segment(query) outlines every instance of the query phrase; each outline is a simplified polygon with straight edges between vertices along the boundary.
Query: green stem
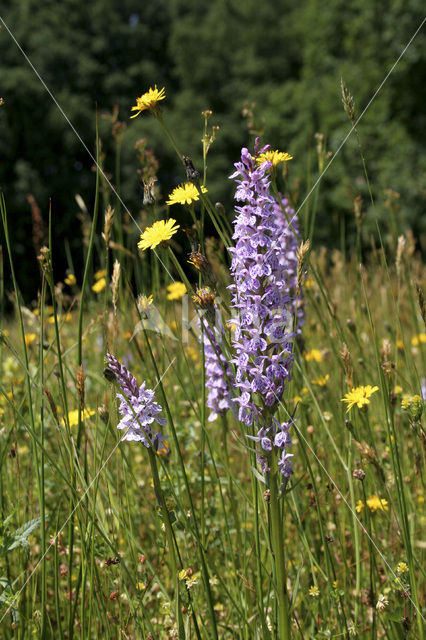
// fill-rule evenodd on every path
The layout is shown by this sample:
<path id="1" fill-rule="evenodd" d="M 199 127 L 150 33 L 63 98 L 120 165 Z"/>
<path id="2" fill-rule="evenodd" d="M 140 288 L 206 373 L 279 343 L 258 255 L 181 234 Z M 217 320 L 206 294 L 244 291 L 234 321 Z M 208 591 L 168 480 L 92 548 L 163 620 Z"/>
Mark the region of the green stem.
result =
<path id="1" fill-rule="evenodd" d="M 278 472 L 269 472 L 268 476 L 270 493 L 269 515 L 273 558 L 273 570 L 275 586 L 277 591 L 278 621 L 278 638 L 281 640 L 290 640 L 291 636 L 289 602 L 287 589 L 284 547 L 283 522 L 279 499 Z"/>

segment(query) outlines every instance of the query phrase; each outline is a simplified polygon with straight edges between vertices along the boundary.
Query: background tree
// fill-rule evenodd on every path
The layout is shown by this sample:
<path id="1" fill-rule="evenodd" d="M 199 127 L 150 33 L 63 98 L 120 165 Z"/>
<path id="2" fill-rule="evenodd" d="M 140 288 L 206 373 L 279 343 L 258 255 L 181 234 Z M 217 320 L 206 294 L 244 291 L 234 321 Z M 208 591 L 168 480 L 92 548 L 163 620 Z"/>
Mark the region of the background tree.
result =
<path id="1" fill-rule="evenodd" d="M 251 145 L 256 133 L 276 148 L 290 151 L 295 159 L 289 164 L 289 182 L 301 205 L 318 175 L 315 133 L 323 133 L 325 150 L 335 153 L 351 126 L 341 102 L 340 80 L 342 76 L 356 102 L 356 115 L 360 114 L 423 19 L 422 8 L 418 0 L 382 2 L 331 0 L 327 5 L 316 0 L 275 0 L 270 2 L 218 0 L 205 4 L 194 0 L 159 1 L 141 4 L 132 0 L 94 0 L 90 3 L 23 0 L 19 3 L 5 3 L 4 20 L 87 145 L 94 150 L 96 104 L 100 113 L 118 105 L 120 118 L 129 123 L 122 143 L 120 181 L 116 173 L 109 121 L 99 118 L 106 170 L 136 218 L 141 207 L 134 143 L 145 136 L 160 161 L 159 182 L 163 196 L 184 177 L 181 166 L 153 121 L 143 117 L 127 121 L 135 97 L 154 84 L 167 87 L 166 117 L 184 151 L 198 164 L 201 156 L 202 109 L 213 108 L 212 122 L 221 128 L 209 158 L 209 185 L 211 196 L 232 210 L 232 186 L 224 178 L 228 176 L 243 144 Z M 20 263 L 20 280 L 31 295 L 34 270 L 30 208 L 26 195 L 32 193 L 46 218 L 51 197 L 59 278 L 67 265 L 61 250 L 67 240 L 78 268 L 81 247 L 80 232 L 76 228 L 76 192 L 91 206 L 94 186 L 93 162 L 4 27 L 0 33 L 0 94 L 6 102 L 0 109 L 0 185 L 5 193 L 9 214 L 16 223 L 13 230 L 15 250 L 27 258 Z M 426 125 L 420 87 L 425 86 L 424 29 L 417 36 L 362 119 L 358 127 L 374 201 L 372 206 L 355 135 L 350 137 L 321 182 L 317 204 L 317 241 L 333 245 L 343 236 L 349 243 L 355 228 L 352 211 L 355 196 L 362 195 L 367 225 L 374 229 L 376 218 L 387 223 L 390 214 L 385 201 L 397 203 L 398 210 L 388 234 L 396 234 L 409 224 L 419 236 L 426 228 L 423 218 L 425 161 L 424 140 L 418 134 Z M 303 208 L 304 219 L 309 221 L 316 195 L 312 195 Z M 399 193 L 397 199 L 388 190 Z"/>

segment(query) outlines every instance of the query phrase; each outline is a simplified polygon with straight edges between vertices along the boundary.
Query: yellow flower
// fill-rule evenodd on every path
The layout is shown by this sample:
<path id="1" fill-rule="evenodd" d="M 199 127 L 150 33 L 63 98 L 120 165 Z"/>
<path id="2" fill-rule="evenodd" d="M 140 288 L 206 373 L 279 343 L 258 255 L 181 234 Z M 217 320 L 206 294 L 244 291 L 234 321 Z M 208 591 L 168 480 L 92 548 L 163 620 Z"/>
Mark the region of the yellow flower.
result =
<path id="1" fill-rule="evenodd" d="M 199 350 L 191 346 L 186 349 L 186 353 L 191 360 L 195 362 L 197 362 L 200 358 L 200 352 Z"/>
<path id="2" fill-rule="evenodd" d="M 56 316 L 53 315 L 49 316 L 48 321 L 49 324 L 54 324 L 55 322 L 55 317 Z"/>
<path id="3" fill-rule="evenodd" d="M 375 494 L 374 494 L 367 499 L 367 505 L 371 512 L 374 513 L 378 510 L 385 511 L 389 511 L 388 502 L 386 499 L 381 499 Z"/>
<path id="4" fill-rule="evenodd" d="M 129 341 L 131 339 L 132 335 L 133 334 L 129 331 L 124 331 L 122 335 L 123 339 Z"/>
<path id="5" fill-rule="evenodd" d="M 301 396 L 299 395 L 297 395 L 293 397 L 293 401 L 295 404 L 298 403 L 302 402 L 303 400 Z"/>
<path id="6" fill-rule="evenodd" d="M 133 118 L 137 117 L 142 111 L 147 110 L 153 111 L 157 105 L 158 102 L 166 97 L 165 90 L 164 86 L 161 90 L 157 90 L 157 85 L 156 84 L 153 89 L 151 88 L 141 96 L 136 99 L 137 104 L 131 108 L 131 111 L 135 111 L 138 112 L 129 117 Z"/>
<path id="7" fill-rule="evenodd" d="M 397 341 L 396 345 L 398 349 L 398 350 L 403 351 L 404 349 L 404 344 L 402 340 L 400 339 L 398 340 Z"/>
<path id="8" fill-rule="evenodd" d="M 412 400 L 411 396 L 408 394 L 404 394 L 401 401 L 401 405 L 402 409 L 407 409 L 410 407 Z"/>
<path id="9" fill-rule="evenodd" d="M 25 343 L 25 345 L 28 346 L 32 345 L 36 338 L 36 334 L 34 333 L 28 333 L 30 334 L 25 334 L 25 339 L 24 337 Z"/>
<path id="10" fill-rule="evenodd" d="M 356 513 L 361 513 L 364 508 L 365 505 L 364 504 L 361 500 L 358 500 L 357 505 L 356 503 L 355 510 L 358 512 Z"/>
<path id="11" fill-rule="evenodd" d="M 142 250 L 146 250 L 148 248 L 154 249 L 158 245 L 171 239 L 172 236 L 176 233 L 180 226 L 176 224 L 176 219 L 170 218 L 167 222 L 163 221 L 156 221 L 152 226 L 145 229 L 137 246 Z"/>
<path id="12" fill-rule="evenodd" d="M 326 386 L 327 383 L 330 377 L 329 373 L 324 376 L 320 376 L 317 378 L 311 381 L 313 385 L 316 385 L 321 387 Z"/>
<path id="13" fill-rule="evenodd" d="M 106 270 L 107 269 L 101 269 L 97 271 L 96 271 L 94 275 L 95 280 L 98 280 L 102 278 L 105 278 L 107 273 Z"/>
<path id="14" fill-rule="evenodd" d="M 78 410 L 73 410 L 69 412 L 68 413 L 68 419 L 70 427 L 77 426 L 78 424 Z M 82 410 L 81 417 L 82 420 L 87 419 L 94 415 L 96 412 L 95 410 L 86 408 L 83 412 Z"/>
<path id="15" fill-rule="evenodd" d="M 401 574 L 404 574 L 409 572 L 409 568 L 407 564 L 404 562 L 399 562 L 397 566 L 397 572 Z"/>
<path id="16" fill-rule="evenodd" d="M 305 354 L 305 360 L 307 361 L 311 361 L 320 362 L 323 360 L 323 356 L 321 351 L 317 349 L 312 349 L 312 350 L 306 353 Z"/>
<path id="17" fill-rule="evenodd" d="M 402 393 L 402 389 L 403 390 L 401 386 L 400 385 L 396 385 L 394 388 L 394 392 L 395 394 L 399 394 Z"/>
<path id="18" fill-rule="evenodd" d="M 169 200 L 165 201 L 167 205 L 179 204 L 186 205 L 199 200 L 199 192 L 197 188 L 192 182 L 187 182 L 175 188 L 169 196 Z M 206 193 L 207 189 L 203 186 L 201 186 L 202 193 Z"/>
<path id="19" fill-rule="evenodd" d="M 188 575 L 188 571 L 187 569 L 183 569 L 179 572 L 178 577 L 180 581 L 181 579 L 181 581 L 186 579 Z"/>
<path id="20" fill-rule="evenodd" d="M 69 286 L 73 286 L 77 283 L 75 275 L 73 273 L 69 273 L 64 280 L 65 284 L 66 284 Z"/>
<path id="21" fill-rule="evenodd" d="M 96 293 L 99 293 L 103 291 L 105 289 L 106 285 L 106 279 L 103 277 L 102 277 L 92 286 L 92 290 Z"/>
<path id="22" fill-rule="evenodd" d="M 168 290 L 167 299 L 170 300 L 179 300 L 185 295 L 186 291 L 186 287 L 184 283 L 178 281 L 171 284 L 167 286 L 167 292 Z"/>
<path id="23" fill-rule="evenodd" d="M 420 344 L 426 344 L 426 333 L 420 333 L 412 338 L 411 342 L 412 346 L 417 346 Z"/>
<path id="24" fill-rule="evenodd" d="M 309 591 L 309 595 L 312 597 L 319 597 L 320 593 L 318 586 L 314 585 L 310 587 Z"/>
<path id="25" fill-rule="evenodd" d="M 369 404 L 371 395 L 379 389 L 377 386 L 372 387 L 370 384 L 366 386 L 361 386 L 354 388 L 343 397 L 340 401 L 348 403 L 347 412 L 355 405 L 356 405 L 361 409 L 368 404 Z"/>
<path id="26" fill-rule="evenodd" d="M 256 161 L 259 165 L 266 161 L 272 163 L 273 167 L 275 167 L 282 162 L 286 162 L 294 158 L 290 154 L 278 151 L 269 150 L 256 157 Z"/>
<path id="27" fill-rule="evenodd" d="M 334 589 L 337 589 L 339 586 L 340 582 L 337 578 L 335 581 L 333 581 L 332 585 Z"/>

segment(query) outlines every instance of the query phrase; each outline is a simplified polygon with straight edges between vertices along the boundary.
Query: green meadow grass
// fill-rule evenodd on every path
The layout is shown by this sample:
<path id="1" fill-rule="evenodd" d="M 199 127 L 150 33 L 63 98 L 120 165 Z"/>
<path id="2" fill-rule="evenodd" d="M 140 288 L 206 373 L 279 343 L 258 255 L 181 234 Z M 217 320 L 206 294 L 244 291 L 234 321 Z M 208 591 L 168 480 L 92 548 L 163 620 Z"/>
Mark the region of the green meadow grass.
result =
<path id="1" fill-rule="evenodd" d="M 87 212 L 83 218 L 86 260 L 83 279 L 53 281 L 50 252 L 43 252 L 39 291 L 25 307 L 14 276 L 6 202 L 0 202 L 6 241 L 1 258 L 1 274 L 7 262 L 12 269 L 13 289 L 6 291 L 1 277 L 2 310 L 6 294 L 13 301 L 14 313 L 1 319 L 0 368 L 0 638 L 182 638 L 263 640 L 282 637 L 277 585 L 282 577 L 272 561 L 280 544 L 285 556 L 289 637 L 304 639 L 337 638 L 423 638 L 425 530 L 424 473 L 425 434 L 422 419 L 421 381 L 426 375 L 426 333 L 421 289 L 415 284 L 425 282 L 425 270 L 410 234 L 386 248 L 374 245 L 363 258 L 359 244 L 349 256 L 312 245 L 303 296 L 306 323 L 297 344 L 293 375 L 277 417 L 283 421 L 295 412 L 296 422 L 292 428 L 294 473 L 285 493 L 268 495 L 243 428 L 229 413 L 224 419 L 208 423 L 203 353 L 193 330 L 186 327 L 196 314 L 190 298 L 169 299 L 171 282 L 184 280 L 188 288 L 199 284 L 199 273 L 184 267 L 191 246 L 182 232 L 172 240 L 171 247 L 138 253 L 136 228 L 129 219 L 123 226 L 117 213 L 106 224 L 107 245 L 95 227 L 114 198 L 98 172 L 93 221 Z M 120 442 L 115 386 L 103 376 L 105 351 L 125 360 L 133 374 L 155 392 L 167 421 L 168 449 L 155 454 L 138 443 Z M 229 223 L 207 198 L 200 198 L 197 210 L 187 211 L 188 227 L 195 221 L 203 250 L 210 260 L 227 320 Z M 136 295 L 152 295 L 156 310 L 168 328 L 167 334 L 141 329 Z M 363 411 L 355 405 L 348 413 L 343 398 L 353 387 L 378 386 Z M 157 219 L 163 212 L 148 204 L 143 215 L 143 228 Z M 217 240 L 204 238 L 204 221 L 209 215 L 217 229 Z M 301 221 L 312 237 L 315 218 Z M 120 276 L 112 276 L 114 260 L 120 261 Z M 274 530 L 273 507 L 283 531 Z"/>

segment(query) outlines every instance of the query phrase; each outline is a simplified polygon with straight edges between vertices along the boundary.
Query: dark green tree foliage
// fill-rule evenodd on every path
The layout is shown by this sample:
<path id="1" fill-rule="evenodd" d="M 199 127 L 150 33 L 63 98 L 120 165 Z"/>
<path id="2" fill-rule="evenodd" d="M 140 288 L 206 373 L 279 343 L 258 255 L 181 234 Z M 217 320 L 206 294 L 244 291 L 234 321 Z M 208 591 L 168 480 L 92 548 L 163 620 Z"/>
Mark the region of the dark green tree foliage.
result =
<path id="1" fill-rule="evenodd" d="M 157 0 L 151 3 L 130 0 L 50 1 L 7 3 L 2 16 L 90 150 L 94 152 L 96 104 L 100 112 L 119 105 L 121 118 L 126 121 L 135 98 L 151 85 L 166 86 L 165 116 L 183 151 L 199 165 L 201 158 L 202 109 L 212 108 L 214 112 L 211 122 L 221 127 L 209 157 L 209 189 L 214 200 L 222 200 L 229 211 L 232 207 L 232 186 L 226 179 L 243 145 L 252 145 L 255 131 L 275 148 L 290 151 L 295 158 L 290 164 L 290 184 L 294 187 L 300 179 L 298 203 L 302 203 L 318 175 L 314 133 L 324 133 L 326 148 L 334 155 L 351 127 L 341 102 L 340 81 L 342 76 L 356 103 L 356 116 L 360 115 L 423 18 L 420 0 L 380 2 L 331 0 L 267 1 L 215 0 L 206 4 L 195 0 Z M 390 230 L 394 235 L 409 224 L 418 233 L 425 230 L 422 214 L 425 165 L 424 143 L 425 115 L 421 90 L 425 85 L 424 28 L 417 36 L 361 120 L 358 128 L 375 202 L 371 205 L 355 134 L 349 138 L 321 181 L 317 212 L 316 240 L 335 244 L 343 228 L 350 238 L 355 226 L 351 212 L 354 197 L 363 195 L 367 226 L 374 228 L 376 218 L 386 221 L 389 215 L 384 205 L 388 188 L 399 193 L 397 220 Z M 80 193 L 90 208 L 93 198 L 94 176 L 90 157 L 4 28 L 0 33 L 0 94 L 6 102 L 0 109 L 0 180 L 14 224 L 13 233 L 16 250 L 24 255 L 34 254 L 31 247 L 31 217 L 26 195 L 33 193 L 46 219 L 50 197 L 60 251 L 66 236 L 77 256 L 81 245 L 73 194 Z M 130 121 L 122 146 L 121 196 L 136 217 L 141 204 L 137 181 L 134 142 L 144 135 L 161 161 L 160 179 L 163 195 L 184 178 L 183 170 L 153 119 L 145 115 Z M 106 167 L 115 182 L 113 153 L 105 122 L 100 121 Z M 29 260 L 21 260 L 21 280 L 30 282 L 34 264 Z M 245 103 L 254 114 L 251 134 L 242 113 Z M 315 198 L 312 194 L 301 211 L 307 220 Z"/>
<path id="2" fill-rule="evenodd" d="M 90 210 L 93 202 L 94 184 L 93 162 L 82 143 L 95 155 L 95 115 L 97 106 L 100 112 L 111 109 L 117 103 L 125 118 L 141 89 L 154 83 L 170 85 L 170 66 L 167 55 L 167 42 L 169 31 L 168 2 L 159 0 L 154 3 L 143 3 L 132 0 L 105 0 L 83 3 L 76 0 L 52 1 L 23 0 L 22 2 L 3 5 L 2 17 L 78 133 L 79 139 L 5 29 L 0 31 L 0 95 L 6 103 L 0 108 L 0 187 L 4 191 L 10 219 L 14 222 L 12 232 L 15 252 L 23 258 L 19 263 L 20 282 L 30 290 L 34 283 L 35 252 L 32 247 L 32 225 L 27 193 L 34 195 L 47 222 L 49 202 L 51 198 L 55 246 L 58 252 L 57 263 L 62 269 L 61 278 L 66 262 L 62 261 L 64 241 L 67 237 L 77 265 L 81 247 L 81 236 L 76 214 L 78 210 L 74 196 L 80 193 Z"/>

